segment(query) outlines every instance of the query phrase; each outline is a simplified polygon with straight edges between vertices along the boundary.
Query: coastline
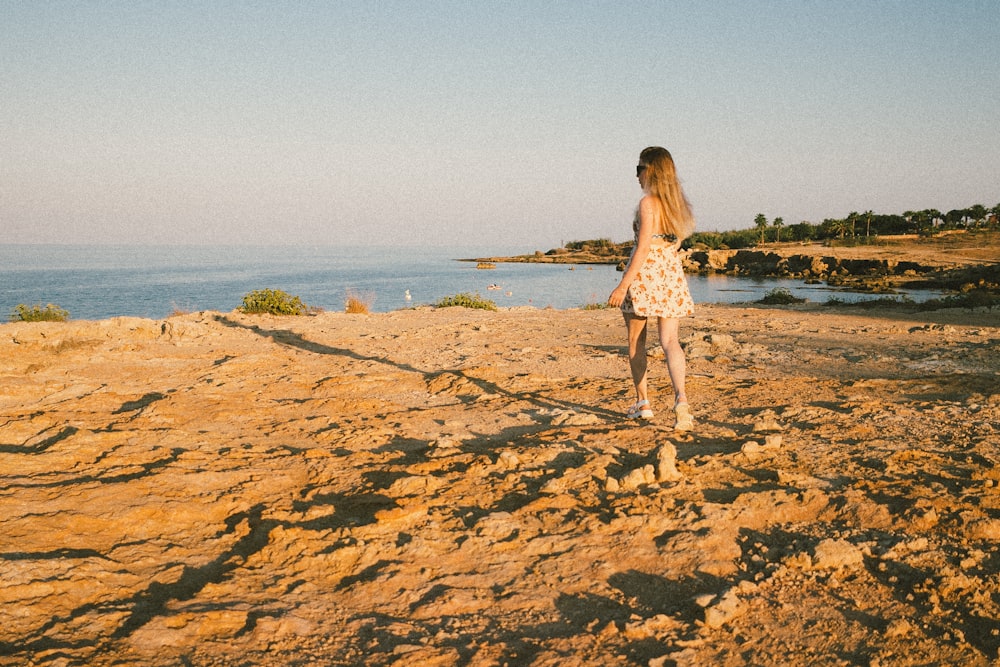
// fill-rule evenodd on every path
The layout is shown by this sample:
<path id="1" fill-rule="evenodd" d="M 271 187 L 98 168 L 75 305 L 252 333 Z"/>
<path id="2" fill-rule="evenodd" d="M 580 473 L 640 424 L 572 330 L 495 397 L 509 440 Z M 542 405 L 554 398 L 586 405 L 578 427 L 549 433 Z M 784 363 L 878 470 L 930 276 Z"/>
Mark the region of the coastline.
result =
<path id="1" fill-rule="evenodd" d="M 558 264 L 527 266 L 495 263 L 496 271 L 478 271 L 473 264 L 454 259 L 475 255 L 464 248 L 424 249 L 399 256 L 357 248 L 271 249 L 258 261 L 253 259 L 260 249 L 212 247 L 194 249 L 145 247 L 137 255 L 118 249 L 69 246 L 19 253 L 11 246 L 3 246 L 8 263 L 1 273 L 6 317 L 20 304 L 29 307 L 51 303 L 68 311 L 72 319 L 92 319 L 115 316 L 166 317 L 175 312 L 226 311 L 238 306 L 246 293 L 266 287 L 282 289 L 313 307 L 335 312 L 343 308 L 349 293 L 371 299 L 370 310 L 384 312 L 420 304 L 430 304 L 459 293 L 479 293 L 494 299 L 499 307 L 529 306 L 569 308 L 600 302 L 617 281 L 614 266 Z M 976 303 L 1000 302 L 1000 245 L 956 248 L 939 239 L 902 253 L 896 246 L 863 246 L 848 248 L 815 248 L 825 254 L 793 262 L 770 250 L 721 251 L 712 257 L 717 266 L 709 272 L 688 261 L 696 301 L 753 301 L 763 297 L 768 289 L 791 289 L 798 297 L 824 299 L 842 294 L 896 294 L 902 300 L 931 300 L 973 288 L 983 292 Z M 929 282 L 921 274 L 906 275 L 905 262 L 920 261 L 926 264 L 965 257 L 978 250 L 981 264 L 958 271 L 944 269 Z M 875 273 L 855 279 L 859 266 Z M 767 286 L 769 272 L 783 282 Z M 797 245 L 783 249 L 787 253 L 802 249 Z M 823 258 L 835 252 L 836 263 Z M 889 275 L 887 269 L 891 261 L 895 270 Z M 787 277 L 793 268 L 799 277 Z"/>
<path id="2" fill-rule="evenodd" d="M 798 243 L 767 243 L 751 249 L 717 249 L 697 248 L 680 251 L 688 274 L 784 278 L 823 281 L 836 286 L 850 285 L 864 291 L 879 292 L 902 286 L 921 288 L 961 290 L 980 285 L 996 294 L 1000 294 L 1000 233 L 988 232 L 953 232 L 927 238 L 911 235 L 879 237 L 869 243 L 850 244 Z M 632 243 L 584 244 L 577 248 L 560 248 L 523 255 L 466 259 L 460 261 L 489 263 L 611 264 L 622 270 L 628 258 Z"/>
<path id="3" fill-rule="evenodd" d="M 423 308 L 365 315 L 331 313 L 295 318 L 203 312 L 156 320 L 136 319 L 0 324 L 0 532 L 6 542 L 0 550 L 0 665 L 59 659 L 94 665 L 226 662 L 237 654 L 255 664 L 340 660 L 339 664 L 546 664 L 555 662 L 717 664 L 738 655 L 758 665 L 786 665 L 807 654 L 820 663 L 850 656 L 898 664 L 991 664 L 1000 645 L 990 620 L 1000 618 L 1000 587 L 991 564 L 999 556 L 995 456 L 1000 427 L 1000 311 L 955 309 L 916 313 L 832 308 L 704 305 L 682 324 L 697 431 L 677 435 L 670 425 L 666 370 L 650 347 L 655 417 L 649 424 L 622 420 L 630 392 L 620 315 L 613 310 Z"/>

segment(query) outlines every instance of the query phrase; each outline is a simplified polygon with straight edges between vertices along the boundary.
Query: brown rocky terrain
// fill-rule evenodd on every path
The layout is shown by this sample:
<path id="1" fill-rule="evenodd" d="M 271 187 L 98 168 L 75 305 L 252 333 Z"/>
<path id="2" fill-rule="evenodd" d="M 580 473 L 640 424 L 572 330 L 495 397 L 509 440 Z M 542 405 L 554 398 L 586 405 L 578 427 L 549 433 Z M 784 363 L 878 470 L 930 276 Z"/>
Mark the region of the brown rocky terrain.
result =
<path id="1" fill-rule="evenodd" d="M 656 418 L 646 424 L 622 419 L 630 395 L 620 315 L 612 310 L 510 310 L 422 309 L 370 315 L 325 314 L 292 318 L 204 312 L 169 319 L 0 324 L 0 665 L 993 665 L 1000 643 L 1000 311 L 860 312 L 813 306 L 786 308 L 703 306 L 683 326 L 696 431 L 682 435 L 671 430 L 668 377 L 656 349 L 650 349 Z"/>

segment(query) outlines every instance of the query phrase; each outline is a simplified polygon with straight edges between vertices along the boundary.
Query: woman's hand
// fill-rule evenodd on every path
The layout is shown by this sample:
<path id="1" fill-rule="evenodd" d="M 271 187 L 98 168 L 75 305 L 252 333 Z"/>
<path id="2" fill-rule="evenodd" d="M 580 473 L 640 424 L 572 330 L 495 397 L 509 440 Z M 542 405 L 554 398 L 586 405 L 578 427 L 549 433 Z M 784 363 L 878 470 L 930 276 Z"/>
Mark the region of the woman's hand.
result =
<path id="1" fill-rule="evenodd" d="M 608 299 L 608 304 L 613 307 L 619 307 L 624 301 L 627 294 L 627 288 L 620 284 L 619 286 L 614 289 Z"/>

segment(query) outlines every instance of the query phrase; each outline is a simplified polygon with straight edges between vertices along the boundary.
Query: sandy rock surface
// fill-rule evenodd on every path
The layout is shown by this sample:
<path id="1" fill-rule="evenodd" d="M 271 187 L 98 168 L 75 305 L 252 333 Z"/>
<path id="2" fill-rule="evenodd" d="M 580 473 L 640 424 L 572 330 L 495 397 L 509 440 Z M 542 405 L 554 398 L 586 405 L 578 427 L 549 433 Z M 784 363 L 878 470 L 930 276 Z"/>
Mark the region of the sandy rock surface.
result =
<path id="1" fill-rule="evenodd" d="M 695 431 L 673 432 L 667 373 L 658 351 L 650 350 L 655 419 L 645 424 L 623 420 L 630 397 L 621 316 L 615 311 L 422 309 L 364 316 L 335 314 L 290 319 L 201 312 L 160 321 L 138 320 L 0 325 L 0 664 L 91 665 L 994 665 L 1000 639 L 1000 312 L 949 311 L 911 314 L 705 306 L 683 324 Z"/>

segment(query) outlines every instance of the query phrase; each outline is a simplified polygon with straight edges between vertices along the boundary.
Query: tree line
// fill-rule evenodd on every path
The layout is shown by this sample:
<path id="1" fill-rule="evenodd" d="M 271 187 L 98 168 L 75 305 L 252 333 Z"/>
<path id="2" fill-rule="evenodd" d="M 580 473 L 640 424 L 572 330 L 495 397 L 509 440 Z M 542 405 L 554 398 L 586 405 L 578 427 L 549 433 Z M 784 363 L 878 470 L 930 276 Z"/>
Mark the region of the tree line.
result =
<path id="1" fill-rule="evenodd" d="M 944 213 L 935 209 L 905 212 L 901 214 L 877 214 L 872 211 L 852 212 L 843 218 L 827 218 L 817 225 L 807 221 L 787 225 L 781 216 L 770 220 L 761 212 L 754 218 L 754 227 L 740 230 L 721 232 L 696 232 L 684 246 L 702 246 L 710 248 L 747 248 L 770 242 L 800 242 L 834 240 L 864 244 L 880 236 L 908 234 L 929 235 L 947 230 L 997 229 L 1000 224 L 1000 203 L 990 208 L 978 204 L 962 209 L 955 209 Z"/>

